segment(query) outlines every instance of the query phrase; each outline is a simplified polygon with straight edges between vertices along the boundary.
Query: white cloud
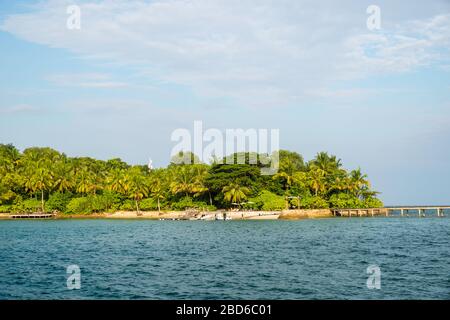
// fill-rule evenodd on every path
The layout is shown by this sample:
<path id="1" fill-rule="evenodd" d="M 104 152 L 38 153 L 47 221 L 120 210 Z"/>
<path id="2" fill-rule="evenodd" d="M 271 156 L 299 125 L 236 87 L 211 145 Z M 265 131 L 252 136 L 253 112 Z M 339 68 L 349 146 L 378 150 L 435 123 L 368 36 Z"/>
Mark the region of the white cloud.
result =
<path id="1" fill-rule="evenodd" d="M 421 66 L 430 65 L 436 63 L 445 65 L 450 62 L 450 14 L 445 15 L 438 15 L 429 19 L 423 20 L 415 20 L 394 26 L 389 30 L 376 33 L 361 34 L 353 36 L 347 39 L 345 43 L 347 50 L 346 56 L 350 58 L 339 67 L 353 72 L 353 75 L 401 72 L 409 71 Z"/>
<path id="2" fill-rule="evenodd" d="M 81 3 L 81 30 L 69 30 L 65 27 L 67 16 L 64 2 L 52 0 L 40 5 L 31 13 L 11 15 L 4 21 L 2 29 L 26 40 L 54 47 L 67 49 L 85 58 L 122 65 L 136 65 L 149 79 L 185 85 L 201 96 L 230 97 L 245 105 L 256 106 L 277 106 L 298 103 L 309 93 L 332 86 L 336 81 L 362 78 L 381 73 L 403 72 L 434 63 L 448 63 L 450 35 L 450 14 L 435 15 L 428 18 L 403 20 L 396 24 L 384 19 L 380 33 L 367 31 L 365 8 L 356 2 L 341 4 L 334 1 L 317 2 L 311 1 L 246 1 L 174 0 L 154 2 L 105 0 Z M 72 79 L 60 76 L 52 79 L 64 85 L 75 84 L 91 87 L 116 87 L 124 84 L 110 79 Z"/>
<path id="3" fill-rule="evenodd" d="M 158 109 L 151 104 L 147 102 L 137 100 L 125 99 L 93 99 L 91 98 L 87 100 L 78 99 L 69 101 L 64 107 L 73 110 L 71 111 L 88 112 L 99 112 L 104 114 L 108 114 L 108 112 L 115 111 L 128 112 L 132 111 L 134 112 L 138 110 L 149 109 L 153 110 Z"/>

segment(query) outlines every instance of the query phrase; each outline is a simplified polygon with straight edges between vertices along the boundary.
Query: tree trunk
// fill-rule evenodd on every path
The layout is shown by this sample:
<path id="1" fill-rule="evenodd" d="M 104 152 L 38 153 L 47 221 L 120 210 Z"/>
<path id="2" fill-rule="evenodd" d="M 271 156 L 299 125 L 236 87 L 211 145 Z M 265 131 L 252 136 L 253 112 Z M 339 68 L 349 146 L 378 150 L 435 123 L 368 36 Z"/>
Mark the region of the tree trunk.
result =
<path id="1" fill-rule="evenodd" d="M 208 192 L 209 194 L 210 205 L 212 206 L 213 204 L 212 203 L 212 199 L 211 192 Z"/>
<path id="2" fill-rule="evenodd" d="M 43 214 L 44 212 L 44 190 L 41 190 L 41 210 Z"/>
<path id="3" fill-rule="evenodd" d="M 140 214 L 140 212 L 138 202 L 139 201 L 135 200 L 136 208 L 138 217 Z"/>
<path id="4" fill-rule="evenodd" d="M 157 200 L 158 206 L 158 212 L 160 213 L 161 212 L 160 207 L 160 201 L 159 196 Z"/>

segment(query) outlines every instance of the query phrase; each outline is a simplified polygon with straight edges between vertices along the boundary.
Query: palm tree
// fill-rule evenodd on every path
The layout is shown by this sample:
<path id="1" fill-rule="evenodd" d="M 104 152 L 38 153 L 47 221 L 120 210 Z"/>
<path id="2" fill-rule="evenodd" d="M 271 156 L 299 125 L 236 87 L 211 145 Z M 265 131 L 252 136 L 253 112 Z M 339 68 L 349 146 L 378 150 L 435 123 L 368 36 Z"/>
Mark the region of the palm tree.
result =
<path id="1" fill-rule="evenodd" d="M 209 196 L 210 205 L 212 205 L 212 196 L 210 191 L 205 182 L 208 174 L 208 166 L 203 164 L 193 165 L 194 177 L 193 186 L 192 191 L 194 192 L 194 196 L 197 197 L 207 192 Z"/>
<path id="2" fill-rule="evenodd" d="M 222 191 L 224 194 L 224 199 L 229 202 L 232 203 L 236 203 L 239 205 L 243 200 L 247 199 L 247 195 L 250 194 L 250 189 L 246 187 L 241 186 L 237 183 L 232 183 L 227 186 L 223 187 Z"/>
<path id="3" fill-rule="evenodd" d="M 194 176 L 194 172 L 191 165 L 186 165 L 182 166 L 178 166 L 174 169 L 172 178 L 173 180 L 170 185 L 170 191 L 174 194 L 184 193 L 187 197 L 190 194 L 196 193 L 196 186 Z"/>
<path id="4" fill-rule="evenodd" d="M 76 178 L 77 182 L 76 191 L 77 193 L 86 194 L 93 192 L 95 193 L 95 191 L 97 187 L 94 181 L 94 177 L 92 173 L 91 173 L 86 169 L 82 169 L 82 170 L 78 172 Z"/>
<path id="5" fill-rule="evenodd" d="M 143 175 L 139 168 L 132 168 L 126 172 L 126 183 L 128 192 L 128 196 L 135 201 L 136 208 L 138 215 L 140 214 L 139 203 L 143 198 L 148 196 L 149 190 L 149 185 L 147 177 Z"/>
<path id="6" fill-rule="evenodd" d="M 55 167 L 54 188 L 59 192 L 63 193 L 70 190 L 74 187 L 75 184 L 73 178 L 72 169 L 68 164 L 64 162 L 59 162 Z"/>
<path id="7" fill-rule="evenodd" d="M 317 154 L 315 159 L 310 162 L 310 166 L 313 168 L 317 168 L 322 170 L 328 173 L 332 173 L 337 170 L 342 166 L 341 160 L 336 158 L 337 157 L 333 155 L 329 156 L 327 152 L 321 152 Z"/>
<path id="8" fill-rule="evenodd" d="M 114 191 L 121 194 L 126 195 L 128 191 L 127 178 L 125 174 L 125 171 L 121 169 L 113 169 L 109 174 L 106 180 L 106 184 L 107 184 L 109 190 Z"/>
<path id="9" fill-rule="evenodd" d="M 294 181 L 294 176 L 286 172 L 279 172 L 273 176 L 273 179 L 276 180 L 281 180 L 285 191 L 286 192 L 289 190 L 292 185 Z"/>
<path id="10" fill-rule="evenodd" d="M 152 195 L 153 198 L 156 198 L 158 207 L 158 212 L 161 212 L 160 200 L 164 199 L 165 195 L 164 184 L 161 177 L 156 175 L 152 177 L 151 182 L 150 191 Z"/>
<path id="11" fill-rule="evenodd" d="M 17 195 L 18 190 L 14 190 L 16 185 L 16 184 L 21 185 L 23 185 L 21 176 L 15 172 L 2 172 L 1 167 L 0 170 L 0 178 L 1 176 L 0 183 L 0 204 L 2 200 L 8 201 L 13 200 Z"/>
<path id="12" fill-rule="evenodd" d="M 361 195 L 370 188 L 370 183 L 367 179 L 367 175 L 362 173 L 359 167 L 358 169 L 354 170 L 351 171 L 349 176 L 350 178 L 350 186 L 351 190 L 355 196 L 359 197 L 363 196 Z"/>
<path id="13" fill-rule="evenodd" d="M 41 211 L 45 213 L 44 198 L 44 192 L 50 190 L 52 187 L 52 173 L 47 169 L 42 167 L 38 167 L 31 179 L 31 189 L 35 191 L 40 191 L 41 195 Z"/>
<path id="14" fill-rule="evenodd" d="M 326 182 L 325 178 L 326 176 L 326 172 L 319 168 L 317 168 L 312 170 L 308 172 L 309 185 L 314 192 L 315 196 L 318 196 L 319 192 L 321 194 L 325 193 L 326 189 Z"/>
<path id="15" fill-rule="evenodd" d="M 151 171 L 147 181 L 148 183 L 148 190 L 151 197 L 157 201 L 158 212 L 161 213 L 161 200 L 165 199 L 170 190 L 170 186 L 169 181 L 170 181 L 170 177 L 173 173 L 172 171 L 168 171 L 164 169 L 155 169 Z"/>
<path id="16" fill-rule="evenodd" d="M 37 191 L 35 187 L 34 181 L 32 180 L 32 176 L 28 176 L 30 177 L 27 179 L 23 179 L 23 186 L 26 192 L 29 192 L 31 197 L 33 197 L 33 196 Z"/>
<path id="17" fill-rule="evenodd" d="M 13 145 L 9 144 L 8 145 L 0 144 L 1 149 L 0 150 L 0 167 L 9 172 L 12 172 L 17 165 L 19 164 L 20 158 L 20 153 Z"/>

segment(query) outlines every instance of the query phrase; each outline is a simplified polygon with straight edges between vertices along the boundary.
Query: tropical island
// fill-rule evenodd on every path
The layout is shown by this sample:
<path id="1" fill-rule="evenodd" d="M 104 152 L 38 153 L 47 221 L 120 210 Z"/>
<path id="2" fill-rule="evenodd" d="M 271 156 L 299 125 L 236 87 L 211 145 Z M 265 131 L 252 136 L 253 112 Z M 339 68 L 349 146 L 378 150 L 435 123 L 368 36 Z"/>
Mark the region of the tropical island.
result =
<path id="1" fill-rule="evenodd" d="M 146 165 L 130 165 L 118 158 L 105 161 L 86 157 L 71 157 L 47 147 L 30 147 L 21 152 L 11 144 L 0 144 L 0 213 L 18 213 L 49 212 L 61 215 L 77 215 L 84 216 L 122 211 L 133 211 L 140 215 L 144 212 L 155 212 L 195 210 L 203 211 L 228 210 L 249 210 L 272 211 L 291 209 L 366 208 L 379 208 L 384 205 L 377 197 L 378 192 L 372 190 L 369 181 L 359 168 L 351 171 L 344 169 L 340 159 L 325 152 L 319 152 L 313 160 L 305 161 L 299 153 L 283 150 L 279 151 L 279 171 L 274 175 L 261 175 L 259 161 L 255 164 L 228 164 L 224 161 L 214 161 L 210 164 L 198 163 L 195 155 L 189 152 L 181 153 L 165 168 L 150 168 Z M 242 154 L 237 153 L 229 156 L 236 157 Z M 243 155 L 248 159 L 249 153 Z"/>

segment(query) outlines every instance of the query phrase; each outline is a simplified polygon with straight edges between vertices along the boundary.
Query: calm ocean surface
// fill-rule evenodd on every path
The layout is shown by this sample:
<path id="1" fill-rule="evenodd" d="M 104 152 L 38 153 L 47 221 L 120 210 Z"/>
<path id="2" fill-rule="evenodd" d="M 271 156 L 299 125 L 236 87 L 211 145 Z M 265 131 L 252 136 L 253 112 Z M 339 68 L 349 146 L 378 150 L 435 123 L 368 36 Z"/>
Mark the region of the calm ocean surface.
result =
<path id="1" fill-rule="evenodd" d="M 293 221 L 163 221 L 137 220 L 68 220 L 38 221 L 0 221 L 0 299 L 279 299 L 450 299 L 450 218 L 446 217 L 408 218 L 347 218 Z M 75 264 L 81 268 L 81 290 L 68 290 L 66 286 L 66 267 Z M 381 290 L 368 290 L 366 267 L 376 263 L 381 269 Z"/>

